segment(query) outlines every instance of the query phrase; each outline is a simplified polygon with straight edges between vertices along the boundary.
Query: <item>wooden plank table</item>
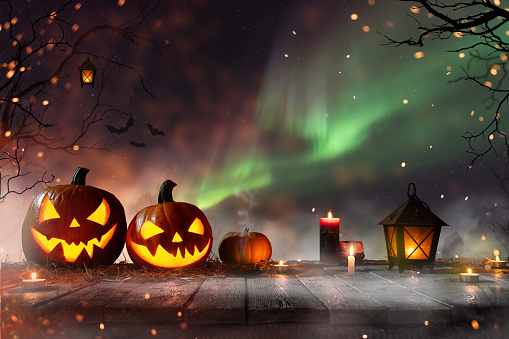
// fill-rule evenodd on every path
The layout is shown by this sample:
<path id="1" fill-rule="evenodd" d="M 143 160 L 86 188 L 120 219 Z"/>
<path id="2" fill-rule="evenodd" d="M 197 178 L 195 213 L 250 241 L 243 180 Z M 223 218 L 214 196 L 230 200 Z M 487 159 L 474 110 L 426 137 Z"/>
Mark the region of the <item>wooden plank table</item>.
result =
<path id="1" fill-rule="evenodd" d="M 19 283 L 2 283 L 2 337 L 9 338 L 20 322 L 31 323 L 34 333 L 42 331 L 50 337 L 59 333 L 65 337 L 71 333 L 81 333 L 88 330 L 87 335 L 104 335 L 109 329 L 120 336 L 133 334 L 142 329 L 146 335 L 166 333 L 169 337 L 187 334 L 193 336 L 205 333 L 215 333 L 219 336 L 242 336 L 247 330 L 256 333 L 266 330 L 276 333 L 307 337 L 306 331 L 335 336 L 339 333 L 385 335 L 398 334 L 408 330 L 411 335 L 443 335 L 443 331 L 463 329 L 466 334 L 501 335 L 509 329 L 509 278 L 501 271 L 482 272 L 479 283 L 471 284 L 459 282 L 459 269 L 445 267 L 427 274 L 409 270 L 399 273 L 395 269 L 387 270 L 387 265 L 366 265 L 358 267 L 354 276 L 348 275 L 345 266 L 312 262 L 293 263 L 288 273 L 280 274 L 271 270 L 257 274 L 239 274 L 221 277 L 201 275 L 150 280 L 133 278 L 118 280 L 109 279 L 60 283 L 54 283 L 49 279 L 46 289 L 35 291 L 24 291 Z"/>

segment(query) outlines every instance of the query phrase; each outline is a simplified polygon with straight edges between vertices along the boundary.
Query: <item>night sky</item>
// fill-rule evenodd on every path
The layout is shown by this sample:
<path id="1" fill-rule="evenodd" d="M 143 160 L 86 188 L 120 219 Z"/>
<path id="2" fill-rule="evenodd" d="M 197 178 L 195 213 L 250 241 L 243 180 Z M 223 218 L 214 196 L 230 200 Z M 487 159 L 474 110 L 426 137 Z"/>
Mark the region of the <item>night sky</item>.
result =
<path id="1" fill-rule="evenodd" d="M 166 178 L 175 181 L 174 199 L 195 204 L 205 212 L 213 228 L 215 254 L 220 238 L 228 231 L 252 230 L 265 233 L 273 244 L 273 259 L 318 259 L 318 220 L 330 211 L 341 220 L 341 240 L 362 240 L 367 259 L 382 259 L 386 256 L 382 227 L 376 224 L 406 200 L 407 184 L 414 181 L 419 198 L 450 226 L 443 228 L 439 252 L 445 238 L 456 230 L 465 241 L 465 256 L 488 256 L 496 246 L 482 222 L 487 220 L 487 207 L 504 203 L 491 170 L 503 170 L 507 159 L 488 156 L 474 168 L 466 170 L 472 158 L 461 135 L 482 129 L 494 113 L 486 108 L 488 93 L 472 83 L 452 80 L 464 75 L 461 69 L 469 60 L 445 51 L 460 48 L 466 41 L 454 37 L 445 41 L 429 41 L 423 49 L 387 46 L 383 34 L 396 38 L 418 35 L 409 5 L 392 0 L 302 1 L 226 1 L 198 0 L 173 2 L 163 1 L 139 33 L 168 44 L 161 57 L 146 43 L 136 49 L 114 42 L 111 52 L 120 60 L 127 59 L 144 77 L 153 97 L 136 86 L 136 77 L 127 72 L 109 72 L 103 100 L 128 114 L 111 113 L 109 119 L 94 126 L 73 154 L 48 150 L 36 145 L 25 145 L 24 162 L 33 175 L 26 178 L 26 183 L 46 171 L 57 178 L 52 185 L 69 183 L 76 166 L 91 168 L 86 183 L 114 193 L 124 205 L 128 224 L 139 209 L 156 203 L 159 186 Z M 75 59 L 75 71 L 55 85 L 47 118 L 59 124 L 50 133 L 70 141 L 80 128 L 77 123 L 98 94 L 96 88 L 80 87 L 77 69 L 84 56 Z M 21 226 L 29 203 L 43 188 L 42 184 L 21 196 L 10 195 L 0 206 L 3 222 L 0 256 L 16 262 L 21 258 Z M 123 3 L 82 1 L 79 10 L 72 6 L 65 18 L 71 25 L 78 24 L 77 35 L 93 25 L 118 22 L 132 15 L 138 7 L 135 0 Z M 33 74 L 41 74 L 62 56 L 55 50 L 43 52 Z M 105 53 L 106 36 L 95 36 L 85 46 L 95 53 Z M 131 115 L 135 122 L 126 134 L 111 134 L 105 125 L 122 127 Z M 1 48 L 1 62 L 8 63 L 13 49 Z M 0 33 L 1 44 L 10 48 L 11 41 L 4 28 Z M 164 131 L 165 136 L 151 136 L 146 123 Z M 90 150 L 85 147 L 98 143 L 111 151 Z M 34 13 L 44 4 L 27 3 Z M 5 8 L 0 11 L 1 23 L 7 20 Z M 504 214 L 494 217 L 506 225 Z M 135 147 L 129 143 L 144 143 L 146 147 Z M 8 70 L 4 65 L 0 72 L 2 78 Z M 426 13 L 414 14 L 426 21 Z M 20 24 L 26 10 L 18 13 Z M 103 63 L 90 57 L 99 67 Z M 1 174 L 9 173 L 7 164 Z M 98 71 L 99 80 L 106 75 Z"/>

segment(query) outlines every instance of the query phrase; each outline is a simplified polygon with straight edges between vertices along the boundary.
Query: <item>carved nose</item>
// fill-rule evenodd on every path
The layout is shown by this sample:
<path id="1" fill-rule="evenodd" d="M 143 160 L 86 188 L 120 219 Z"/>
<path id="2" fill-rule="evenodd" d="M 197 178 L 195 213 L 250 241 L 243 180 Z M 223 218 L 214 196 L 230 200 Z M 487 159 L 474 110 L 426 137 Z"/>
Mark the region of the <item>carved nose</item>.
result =
<path id="1" fill-rule="evenodd" d="M 69 227 L 80 227 L 80 225 L 74 217 Z"/>
<path id="2" fill-rule="evenodd" d="M 176 232 L 174 238 L 173 237 L 172 242 L 182 242 L 183 240 L 180 235 Z"/>

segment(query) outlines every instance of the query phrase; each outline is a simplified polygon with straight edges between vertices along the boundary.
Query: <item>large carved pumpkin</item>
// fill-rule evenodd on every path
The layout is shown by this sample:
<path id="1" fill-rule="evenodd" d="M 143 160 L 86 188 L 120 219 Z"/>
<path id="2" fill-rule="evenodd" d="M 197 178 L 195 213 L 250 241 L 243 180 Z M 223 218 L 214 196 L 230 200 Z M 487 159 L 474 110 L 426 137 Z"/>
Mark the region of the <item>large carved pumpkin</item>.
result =
<path id="1" fill-rule="evenodd" d="M 224 235 L 219 245 L 218 251 L 221 260 L 226 263 L 235 264 L 257 263 L 262 261 L 266 261 L 270 260 L 272 253 L 272 249 L 270 241 L 264 234 L 257 232 L 249 232 L 248 228 L 243 232 L 229 232 Z"/>
<path id="2" fill-rule="evenodd" d="M 139 266 L 162 268 L 175 268 L 201 264 L 208 258 L 212 245 L 212 231 L 209 223 L 205 215 L 197 206 L 183 202 L 174 202 L 172 195 L 172 191 L 176 184 L 168 179 L 162 185 L 159 193 L 158 204 L 147 207 L 138 212 L 130 223 L 127 231 L 126 246 L 129 254 L 134 263 Z"/>
<path id="3" fill-rule="evenodd" d="M 85 184 L 86 174 L 90 171 L 86 168 L 77 167 L 70 185 L 59 185 L 47 188 L 37 195 L 29 207 L 22 228 L 22 246 L 27 260 L 38 263 L 53 263 L 65 265 L 74 265 L 85 264 L 89 266 L 100 264 L 112 264 L 118 257 L 123 249 L 127 227 L 124 209 L 118 199 L 111 193 Z"/>

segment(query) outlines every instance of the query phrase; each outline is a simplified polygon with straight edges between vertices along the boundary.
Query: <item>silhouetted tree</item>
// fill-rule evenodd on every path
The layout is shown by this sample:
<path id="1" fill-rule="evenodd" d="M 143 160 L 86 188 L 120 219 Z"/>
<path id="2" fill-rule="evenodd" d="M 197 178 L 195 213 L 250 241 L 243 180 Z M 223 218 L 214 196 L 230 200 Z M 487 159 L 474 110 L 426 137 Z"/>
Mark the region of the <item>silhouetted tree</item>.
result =
<path id="1" fill-rule="evenodd" d="M 469 168 L 490 152 L 497 154 L 494 138 L 498 136 L 504 141 L 504 155 L 508 154 L 509 146 L 506 133 L 500 125 L 505 113 L 504 105 L 509 100 L 509 84 L 507 84 L 509 49 L 509 38 L 506 33 L 509 19 L 509 12 L 506 8 L 500 7 L 500 1 L 486 0 L 453 1 L 407 0 L 400 0 L 412 6 L 413 18 L 416 23 L 417 35 L 400 40 L 386 36 L 390 44 L 396 46 L 404 45 L 421 47 L 433 40 L 445 40 L 455 37 L 461 37 L 466 42 L 464 46 L 451 52 L 468 54 L 469 60 L 467 67 L 463 68 L 465 75 L 456 80 L 471 80 L 487 90 L 486 106 L 492 113 L 492 119 L 488 122 L 487 126 L 480 131 L 472 133 L 468 132 L 463 136 L 467 142 L 469 147 L 468 152 L 473 155 Z"/>
<path id="2" fill-rule="evenodd" d="M 123 2 L 108 4 L 110 13 L 101 13 L 96 2 L 50 1 L 39 1 L 5 0 L 0 2 L 0 39 L 1 45 L 0 62 L 0 149 L 3 154 L 0 158 L 0 184 L 4 188 L 0 192 L 0 203 L 11 193 L 20 194 L 40 183 L 47 184 L 54 179 L 43 170 L 39 180 L 21 188 L 15 188 L 15 181 L 28 174 L 23 156 L 27 148 L 37 145 L 49 150 L 59 150 L 73 154 L 93 126 L 115 114 L 126 117 L 132 116 L 120 108 L 115 106 L 105 94 L 105 88 L 117 86 L 111 79 L 113 73 L 130 74 L 134 84 L 130 95 L 140 89 L 153 98 L 153 94 L 147 88 L 144 77 L 131 62 L 142 44 L 148 44 L 159 52 L 169 43 L 160 43 L 142 35 L 159 3 L 148 0 L 123 6 Z M 71 137 L 61 138 L 61 130 L 65 127 L 59 120 L 58 103 L 68 95 L 70 89 L 79 87 L 78 68 L 88 55 L 98 67 L 96 82 L 93 91 L 89 88 L 79 89 L 87 92 L 78 99 L 74 96 L 76 111 L 71 112 L 74 122 L 81 122 L 81 128 Z M 96 143 L 91 145 L 81 144 L 79 148 L 107 150 Z M 107 7 L 102 1 L 100 7 Z"/>

